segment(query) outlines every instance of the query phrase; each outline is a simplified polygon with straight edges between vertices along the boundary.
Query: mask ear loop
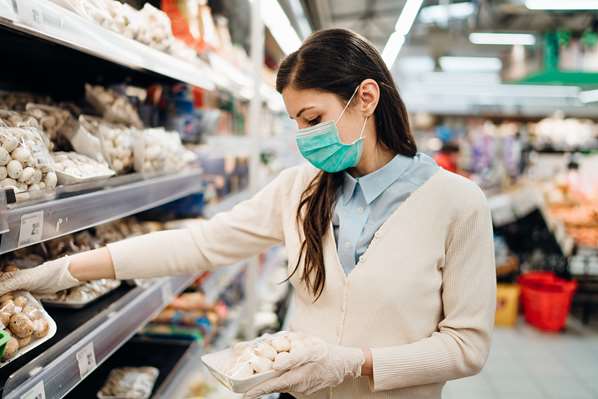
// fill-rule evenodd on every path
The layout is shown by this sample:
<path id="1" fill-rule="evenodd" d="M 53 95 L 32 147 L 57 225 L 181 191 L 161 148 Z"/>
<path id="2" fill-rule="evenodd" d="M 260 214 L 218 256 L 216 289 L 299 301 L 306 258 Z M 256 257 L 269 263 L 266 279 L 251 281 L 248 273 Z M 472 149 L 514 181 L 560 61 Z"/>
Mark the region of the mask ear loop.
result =
<path id="1" fill-rule="evenodd" d="M 361 85 L 358 85 L 341 113 L 335 121 L 335 124 L 339 123 L 338 122 L 342 117 L 344 113 L 350 104 L 353 98 L 357 92 L 360 86 Z"/>
<path id="2" fill-rule="evenodd" d="M 366 116 L 365 120 L 360 132 L 360 136 L 351 144 L 353 144 L 362 139 L 363 139 L 364 135 L 363 133 L 369 116 Z"/>

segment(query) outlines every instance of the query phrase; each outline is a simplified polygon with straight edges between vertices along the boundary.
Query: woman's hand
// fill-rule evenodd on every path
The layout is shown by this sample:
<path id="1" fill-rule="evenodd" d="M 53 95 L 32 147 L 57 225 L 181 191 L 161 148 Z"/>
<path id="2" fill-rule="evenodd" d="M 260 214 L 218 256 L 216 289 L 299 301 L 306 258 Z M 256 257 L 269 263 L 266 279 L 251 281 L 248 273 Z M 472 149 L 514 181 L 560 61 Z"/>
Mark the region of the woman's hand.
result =
<path id="1" fill-rule="evenodd" d="M 37 267 L 10 272 L 0 274 L 0 295 L 17 290 L 23 290 L 38 294 L 48 294 L 80 285 L 82 283 L 70 274 L 69 267 L 71 258 L 67 257 L 63 257 L 52 261 L 46 262 Z"/>
<path id="2" fill-rule="evenodd" d="M 263 395 L 278 392 L 293 392 L 303 394 L 311 394 L 322 389 L 339 385 L 348 377 L 356 378 L 361 376 L 361 370 L 365 360 L 364 352 L 360 349 L 327 344 L 321 339 L 314 337 L 305 338 L 304 344 L 299 347 L 294 347 L 287 356 L 277 358 L 273 366 L 274 370 L 287 370 L 283 375 L 265 382 L 254 388 L 245 394 L 244 399 L 256 399 Z"/>

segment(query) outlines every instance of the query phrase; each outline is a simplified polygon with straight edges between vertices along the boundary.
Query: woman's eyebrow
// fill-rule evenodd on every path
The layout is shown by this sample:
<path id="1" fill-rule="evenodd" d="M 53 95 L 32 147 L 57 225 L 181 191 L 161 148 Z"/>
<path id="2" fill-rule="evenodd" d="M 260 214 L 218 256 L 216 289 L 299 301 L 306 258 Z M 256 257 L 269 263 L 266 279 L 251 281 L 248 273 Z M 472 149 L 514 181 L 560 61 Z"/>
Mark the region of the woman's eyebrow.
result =
<path id="1" fill-rule="evenodd" d="M 309 109 L 314 108 L 314 106 L 303 107 L 296 115 L 295 118 L 292 118 L 294 117 L 290 116 L 291 119 L 299 118 L 303 112 Z"/>

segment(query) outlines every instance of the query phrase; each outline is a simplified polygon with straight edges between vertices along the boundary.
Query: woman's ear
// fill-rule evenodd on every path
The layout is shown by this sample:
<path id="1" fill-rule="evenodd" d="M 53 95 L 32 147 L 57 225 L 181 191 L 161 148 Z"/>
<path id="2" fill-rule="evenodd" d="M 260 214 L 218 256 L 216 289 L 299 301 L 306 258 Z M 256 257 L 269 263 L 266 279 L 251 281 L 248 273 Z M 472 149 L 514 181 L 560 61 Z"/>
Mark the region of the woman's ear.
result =
<path id="1" fill-rule="evenodd" d="M 380 97 L 380 90 L 378 85 L 376 81 L 372 79 L 365 79 L 361 84 L 359 90 L 358 96 L 360 100 L 360 107 L 361 111 L 365 113 L 368 117 L 374 114 L 376 108 Z"/>

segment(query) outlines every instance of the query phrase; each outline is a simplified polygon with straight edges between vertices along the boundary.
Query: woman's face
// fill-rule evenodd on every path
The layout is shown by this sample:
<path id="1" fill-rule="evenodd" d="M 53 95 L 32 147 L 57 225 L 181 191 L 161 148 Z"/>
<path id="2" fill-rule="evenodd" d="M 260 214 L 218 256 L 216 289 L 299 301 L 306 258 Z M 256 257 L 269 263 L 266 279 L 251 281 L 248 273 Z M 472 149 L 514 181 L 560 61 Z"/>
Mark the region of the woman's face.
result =
<path id="1" fill-rule="evenodd" d="M 335 94 L 314 89 L 307 89 L 299 90 L 289 86 L 283 90 L 282 94 L 287 111 L 291 119 L 295 120 L 300 130 L 324 122 L 331 121 L 336 121 L 341 114 L 346 104 L 339 99 Z M 341 141 L 348 144 L 359 138 L 360 132 L 365 120 L 366 115 L 360 111 L 358 104 L 360 100 L 357 92 L 349 106 L 337 124 Z"/>

